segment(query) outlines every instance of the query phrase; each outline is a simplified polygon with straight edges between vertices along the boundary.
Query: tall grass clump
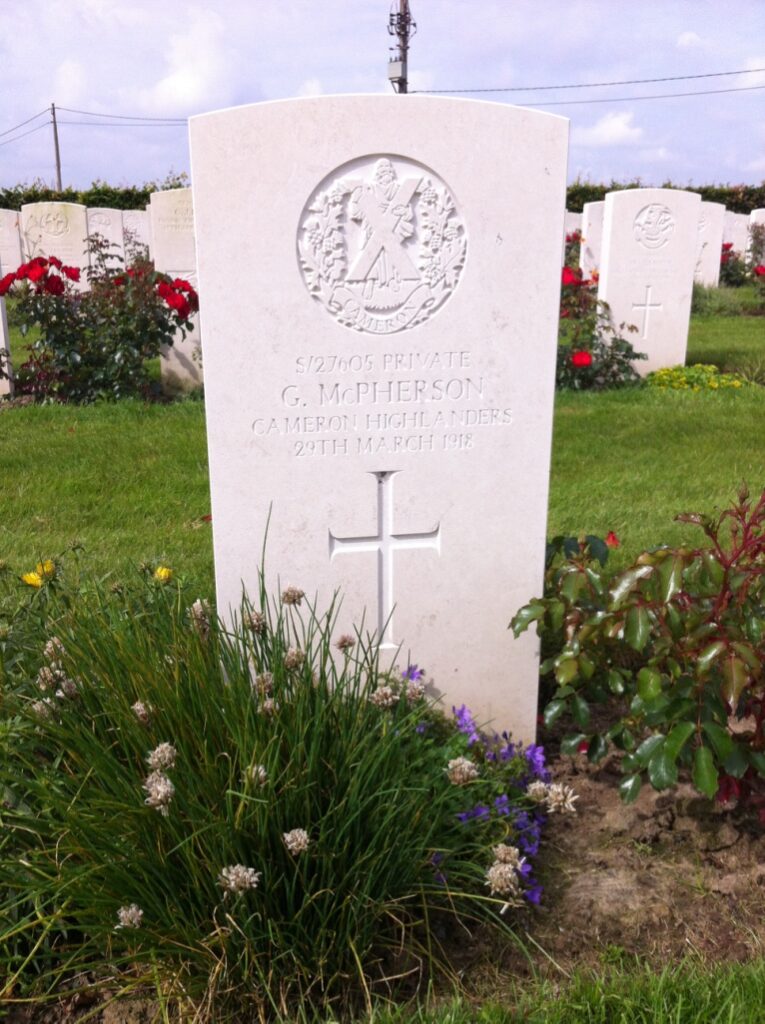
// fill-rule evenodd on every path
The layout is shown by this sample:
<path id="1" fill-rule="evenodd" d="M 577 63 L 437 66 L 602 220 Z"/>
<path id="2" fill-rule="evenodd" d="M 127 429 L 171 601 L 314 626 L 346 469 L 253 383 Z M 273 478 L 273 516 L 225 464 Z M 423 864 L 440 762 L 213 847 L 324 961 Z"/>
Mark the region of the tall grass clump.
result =
<path id="1" fill-rule="evenodd" d="M 537 853 L 544 811 L 572 809 L 573 794 L 549 781 L 542 749 L 479 733 L 466 707 L 449 721 L 427 699 L 420 669 L 383 672 L 372 640 L 335 634 L 334 611 L 318 616 L 300 589 L 290 587 L 273 602 L 262 589 L 257 608 L 244 604 L 240 626 L 224 628 L 203 599 L 192 601 L 168 567 L 146 567 L 138 582 L 71 594 L 52 560 L 20 578 L 6 576 L 7 586 L 21 588 L 24 611 L 3 628 L 0 845 L 1 955 L 5 999 L 40 998 L 86 984 L 116 993 L 153 988 L 168 1005 L 210 1021 L 263 1019 L 295 1009 L 362 1006 L 403 978 L 410 990 L 425 972 L 450 971 L 450 921 L 463 928 L 481 920 L 508 929 L 509 909 L 540 898 L 529 859 Z"/>

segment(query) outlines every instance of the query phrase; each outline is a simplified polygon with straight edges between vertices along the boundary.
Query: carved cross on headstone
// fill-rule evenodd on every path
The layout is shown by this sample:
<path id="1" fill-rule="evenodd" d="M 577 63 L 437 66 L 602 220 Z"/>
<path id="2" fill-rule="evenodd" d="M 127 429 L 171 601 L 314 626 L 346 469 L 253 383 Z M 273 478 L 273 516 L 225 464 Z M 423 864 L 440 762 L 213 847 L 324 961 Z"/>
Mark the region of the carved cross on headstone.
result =
<path id="1" fill-rule="evenodd" d="M 643 319 L 642 328 L 640 336 L 641 340 L 645 340 L 647 337 L 650 309 L 663 309 L 663 303 L 651 303 L 651 296 L 652 286 L 646 284 L 646 294 L 644 303 L 632 303 L 633 310 L 643 310 Z"/>
<path id="2" fill-rule="evenodd" d="M 394 477 L 398 471 L 373 472 L 377 482 L 377 533 L 373 536 L 348 538 L 337 537 L 329 530 L 329 554 L 332 561 L 336 555 L 369 552 L 377 552 L 378 605 L 377 612 L 377 632 L 379 647 L 387 649 L 395 648 L 399 645 L 393 640 L 394 580 L 394 552 L 404 550 L 434 550 L 440 553 L 441 534 L 440 523 L 431 531 L 403 534 L 394 532 L 394 501 L 393 497 Z"/>

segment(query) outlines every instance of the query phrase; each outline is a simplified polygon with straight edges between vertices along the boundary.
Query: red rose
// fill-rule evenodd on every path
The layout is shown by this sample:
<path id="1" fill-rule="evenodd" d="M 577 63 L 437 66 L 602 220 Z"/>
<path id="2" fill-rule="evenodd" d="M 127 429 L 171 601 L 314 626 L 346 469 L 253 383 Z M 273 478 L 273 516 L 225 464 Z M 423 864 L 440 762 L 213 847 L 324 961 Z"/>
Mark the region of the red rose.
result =
<path id="1" fill-rule="evenodd" d="M 60 295 L 64 294 L 65 288 L 63 280 L 58 275 L 52 275 L 47 278 L 44 287 L 45 291 L 53 295 Z"/>
<path id="2" fill-rule="evenodd" d="M 167 281 L 161 280 L 157 286 L 157 291 L 159 296 L 167 301 L 168 296 L 174 294 L 172 287 Z"/>
<path id="3" fill-rule="evenodd" d="M 38 263 L 30 263 L 27 267 L 26 277 L 31 283 L 36 283 L 42 280 L 47 275 L 47 270 L 45 266 Z"/>
<path id="4" fill-rule="evenodd" d="M 62 266 L 61 269 L 62 273 L 70 280 L 77 282 L 81 281 L 80 280 L 80 268 L 73 267 L 67 266 Z"/>
<path id="5" fill-rule="evenodd" d="M 731 242 L 726 242 L 728 243 L 723 243 L 722 247 L 722 251 L 725 252 L 729 252 L 733 247 L 733 243 Z"/>
<path id="6" fill-rule="evenodd" d="M 112 285 L 117 286 L 122 286 L 126 283 L 126 279 L 124 275 L 118 275 L 112 279 Z"/>
<path id="7" fill-rule="evenodd" d="M 175 289 L 180 291 L 187 292 L 192 291 L 193 289 L 190 283 L 184 279 L 176 278 L 172 283 L 172 285 Z"/>
<path id="8" fill-rule="evenodd" d="M 563 286 L 577 286 L 581 284 L 581 276 L 574 271 L 569 266 L 564 266 L 562 270 L 562 282 Z"/>
<path id="9" fill-rule="evenodd" d="M 11 286 L 17 278 L 16 273 L 8 273 L 0 281 L 0 296 L 4 296 L 9 290 Z"/>
<path id="10" fill-rule="evenodd" d="M 62 264 L 61 260 L 53 256 L 51 256 L 48 261 L 50 266 L 54 267 L 59 270 L 62 268 Z"/>
<path id="11" fill-rule="evenodd" d="M 592 365 L 592 356 L 590 352 L 581 350 L 572 352 L 571 361 L 575 368 L 585 368 Z"/>
<path id="12" fill-rule="evenodd" d="M 610 548 L 616 548 L 620 546 L 620 542 L 617 536 L 613 531 L 609 531 L 605 538 L 606 545 Z"/>
<path id="13" fill-rule="evenodd" d="M 761 277 L 765 275 L 765 265 L 759 265 L 754 268 L 754 274 Z"/>
<path id="14" fill-rule="evenodd" d="M 171 290 L 169 295 L 162 296 L 169 306 L 177 311 L 181 319 L 187 319 L 190 314 L 190 306 L 186 299 L 182 294 Z"/>

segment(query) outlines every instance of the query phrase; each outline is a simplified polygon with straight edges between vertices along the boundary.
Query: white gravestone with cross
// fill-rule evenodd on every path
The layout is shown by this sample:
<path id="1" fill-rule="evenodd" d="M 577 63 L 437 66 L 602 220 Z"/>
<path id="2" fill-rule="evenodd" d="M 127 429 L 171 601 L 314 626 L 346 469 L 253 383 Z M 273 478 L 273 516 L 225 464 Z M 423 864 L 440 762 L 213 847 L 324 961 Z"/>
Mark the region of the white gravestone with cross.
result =
<path id="1" fill-rule="evenodd" d="M 152 192 L 149 206 L 154 264 L 157 270 L 167 274 L 174 279 L 179 278 L 189 282 L 196 290 L 197 279 L 193 206 L 190 187 Z M 163 348 L 161 359 L 161 374 L 164 387 L 169 390 L 186 390 L 202 385 L 202 356 L 198 314 L 193 314 L 191 319 L 195 327 L 182 338 L 178 334 L 172 346 Z"/>
<path id="2" fill-rule="evenodd" d="M 635 369 L 641 374 L 685 362 L 693 283 L 698 253 L 698 230 L 700 199 L 698 194 L 672 189 L 630 189 L 607 194 L 605 201 L 602 252 L 598 299 L 608 302 L 615 326 L 625 323 L 637 326 L 637 332 L 622 332 L 637 351 L 646 353 L 649 359 L 635 362 Z"/>
<path id="3" fill-rule="evenodd" d="M 88 288 L 88 271 L 89 265 L 87 211 L 84 205 L 54 201 L 22 205 L 21 211 L 21 231 L 23 254 L 26 261 L 38 256 L 49 257 L 54 256 L 61 260 L 63 264 L 80 269 L 80 281 L 71 286 L 82 292 Z"/>
<path id="4" fill-rule="evenodd" d="M 580 250 L 580 265 L 584 278 L 591 279 L 594 273 L 600 271 L 604 207 L 604 201 L 590 202 L 583 205 L 581 232 L 582 236 Z"/>
<path id="5" fill-rule="evenodd" d="M 19 214 L 12 210 L 0 209 L 0 278 L 16 270 L 22 262 Z M 5 299 L 0 296 L 0 371 L 0 396 L 13 393 L 12 367 L 10 361 L 10 343 Z"/>
<path id="6" fill-rule="evenodd" d="M 748 247 L 749 225 L 749 215 L 726 210 L 724 220 L 723 243 L 730 243 L 733 252 L 739 254 L 743 259 Z"/>
<path id="7" fill-rule="evenodd" d="M 123 242 L 128 264 L 137 246 L 144 247 L 151 256 L 150 213 L 146 210 L 124 210 L 123 215 Z"/>
<path id="8" fill-rule="evenodd" d="M 700 204 L 697 244 L 697 260 L 694 280 L 707 287 L 717 287 L 719 283 L 724 227 L 725 208 L 723 204 L 708 202 L 702 200 Z"/>
<path id="9" fill-rule="evenodd" d="M 515 641 L 507 627 L 514 611 L 542 589 L 566 170 L 567 122 L 553 115 L 491 103 L 415 96 L 340 96 L 269 102 L 191 119 L 192 178 L 205 346 L 204 370 L 218 607 L 222 615 L 236 615 L 244 586 L 255 599 L 267 523 L 266 587 L 300 586 L 322 612 L 338 590 L 343 597 L 336 634 L 353 633 L 354 624 L 377 638 L 386 664 L 423 665 L 448 705 L 467 703 L 477 716 L 528 740 L 535 736 L 539 642 L 532 634 Z M 536 259 L 525 258 L 532 237 Z"/>

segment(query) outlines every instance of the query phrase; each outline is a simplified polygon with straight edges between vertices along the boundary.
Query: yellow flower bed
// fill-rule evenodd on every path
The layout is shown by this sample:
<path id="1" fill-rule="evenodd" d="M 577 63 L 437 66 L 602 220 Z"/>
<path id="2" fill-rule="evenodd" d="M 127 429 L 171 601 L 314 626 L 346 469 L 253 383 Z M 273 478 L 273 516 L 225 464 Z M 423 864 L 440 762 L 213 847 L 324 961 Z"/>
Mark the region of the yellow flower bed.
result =
<path id="1" fill-rule="evenodd" d="M 663 368 L 646 375 L 646 386 L 663 390 L 708 391 L 717 391 L 723 389 L 739 389 L 749 384 L 739 373 L 721 373 L 715 365 L 695 364 L 691 366 L 679 366 Z"/>

